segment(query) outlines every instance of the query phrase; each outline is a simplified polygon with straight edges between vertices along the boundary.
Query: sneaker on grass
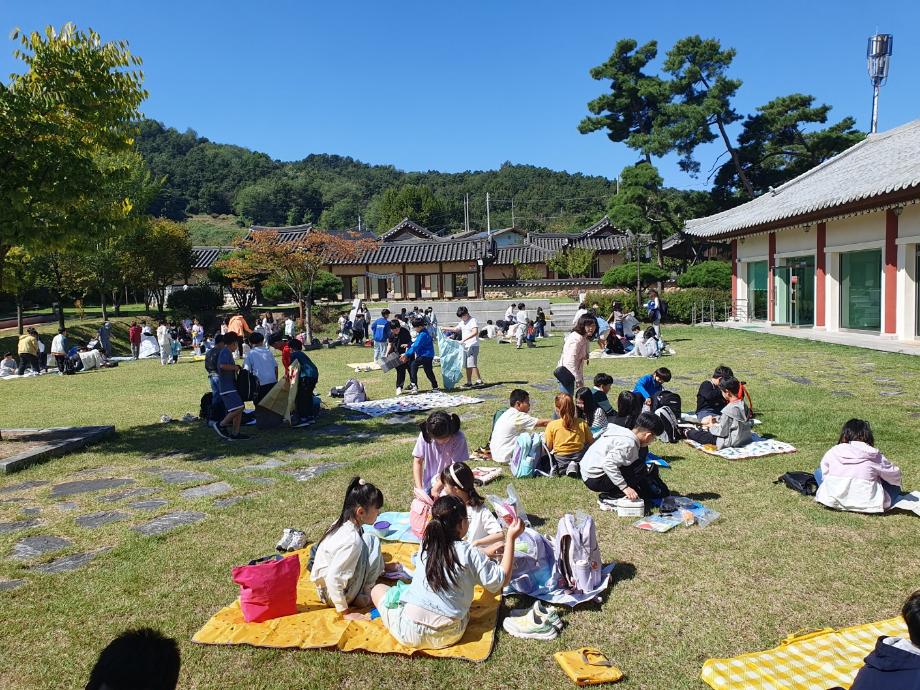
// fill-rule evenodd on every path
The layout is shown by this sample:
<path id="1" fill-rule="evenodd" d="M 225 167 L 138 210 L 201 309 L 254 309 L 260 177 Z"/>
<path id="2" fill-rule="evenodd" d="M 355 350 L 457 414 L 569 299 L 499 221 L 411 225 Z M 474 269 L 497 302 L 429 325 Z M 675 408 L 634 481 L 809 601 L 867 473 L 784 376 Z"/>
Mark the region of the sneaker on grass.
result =
<path id="1" fill-rule="evenodd" d="M 315 422 L 315 418 L 303 418 L 293 425 L 292 424 L 293 428 L 302 428 L 311 425 Z"/>
<path id="2" fill-rule="evenodd" d="M 245 440 L 249 440 L 251 437 L 245 434 L 237 433 L 229 436 L 229 440 L 234 441 Z"/>
<path id="3" fill-rule="evenodd" d="M 617 499 L 609 498 L 598 498 L 598 505 L 601 510 L 611 512 L 615 512 L 617 509 Z"/>
<path id="4" fill-rule="evenodd" d="M 509 617 L 516 618 L 525 616 L 532 612 L 536 616 L 538 616 L 561 632 L 563 626 L 563 622 L 557 609 L 540 600 L 536 600 L 530 608 L 512 609 L 509 614 Z"/>
<path id="5" fill-rule="evenodd" d="M 506 617 L 503 622 L 503 628 L 512 636 L 524 639 L 552 640 L 558 636 L 559 631 L 547 616 L 540 615 L 535 608 L 528 609 L 524 615 L 513 617 Z"/>
<path id="6" fill-rule="evenodd" d="M 224 428 L 220 426 L 218 422 L 214 421 L 210 421 L 209 426 L 216 432 L 218 436 L 224 439 L 228 439 L 231 437 Z"/>
<path id="7" fill-rule="evenodd" d="M 285 552 L 289 549 L 287 545 L 291 538 L 292 532 L 295 531 L 291 528 L 284 528 L 283 533 L 281 538 L 276 546 L 276 550 L 280 552 Z"/>
<path id="8" fill-rule="evenodd" d="M 287 551 L 294 551 L 302 549 L 307 545 L 307 538 L 304 532 L 299 530 L 293 530 L 291 537 L 287 546 Z"/>

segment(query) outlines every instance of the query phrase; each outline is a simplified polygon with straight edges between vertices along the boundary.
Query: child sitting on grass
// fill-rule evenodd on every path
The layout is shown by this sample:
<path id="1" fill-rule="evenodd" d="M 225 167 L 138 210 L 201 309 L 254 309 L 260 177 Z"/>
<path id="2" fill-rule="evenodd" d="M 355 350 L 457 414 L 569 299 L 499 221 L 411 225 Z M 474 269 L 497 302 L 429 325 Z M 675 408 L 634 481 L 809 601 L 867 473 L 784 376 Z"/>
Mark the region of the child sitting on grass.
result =
<path id="1" fill-rule="evenodd" d="M 489 446 L 493 461 L 504 464 L 509 463 L 515 450 L 518 434 L 525 432 L 532 432 L 535 428 L 544 427 L 549 423 L 550 419 L 539 419 L 529 414 L 530 406 L 529 394 L 524 389 L 513 389 L 509 398 L 509 408 L 502 413 L 493 426 Z"/>
<path id="2" fill-rule="evenodd" d="M 397 642 L 408 647 L 418 649 L 441 649 L 457 643 L 463 636 L 468 624 L 475 588 L 478 584 L 491 593 L 498 593 L 510 581 L 513 565 L 515 541 L 525 528 L 520 519 L 516 519 L 510 526 L 504 540 L 504 550 L 500 564 L 491 560 L 481 551 L 463 539 L 469 528 L 466 505 L 457 496 L 443 496 L 434 503 L 418 557 L 419 564 L 413 579 L 394 607 L 388 607 L 386 601 L 390 586 L 383 584 L 375 585 L 370 594 L 384 625 Z"/>
<path id="3" fill-rule="evenodd" d="M 577 417 L 586 421 L 594 432 L 598 432 L 604 428 L 608 422 L 605 414 L 596 404 L 592 390 L 586 387 L 576 388 L 573 400 L 575 405 Z"/>
<path id="4" fill-rule="evenodd" d="M 427 493 L 431 493 L 433 484 L 443 470 L 455 462 L 461 462 L 469 459 L 469 450 L 465 435 L 460 431 L 461 419 L 455 414 L 449 414 L 443 411 L 436 411 L 431 413 L 425 421 L 419 424 L 420 432 L 413 451 L 413 478 L 415 487 Z"/>
<path id="5" fill-rule="evenodd" d="M 665 367 L 659 367 L 655 372 L 643 376 L 636 381 L 633 391 L 643 395 L 644 406 L 650 411 L 654 403 L 655 396 L 663 390 L 663 384 L 669 382 L 672 376 L 670 370 Z"/>
<path id="6" fill-rule="evenodd" d="M 377 519 L 384 500 L 382 492 L 372 484 L 358 477 L 354 477 L 349 484 L 340 516 L 325 533 L 315 547 L 310 578 L 314 582 L 321 601 L 332 606 L 347 620 L 365 620 L 366 616 L 352 609 L 369 607 L 371 587 L 385 570 L 379 539 L 375 535 L 363 532 L 363 525 L 372 525 Z"/>
<path id="7" fill-rule="evenodd" d="M 844 424 L 837 444 L 825 453 L 814 476 L 819 485 L 815 500 L 828 507 L 848 511 L 870 513 L 881 513 L 888 509 L 898 498 L 901 492 L 902 473 L 898 467 L 891 464 L 875 446 L 874 438 L 869 422 L 858 419 L 850 419 Z"/>
<path id="8" fill-rule="evenodd" d="M 502 524 L 485 505 L 485 501 L 475 488 L 475 480 L 473 472 L 465 462 L 456 462 L 445 468 L 436 482 L 432 494 L 457 496 L 467 507 L 468 529 L 464 537 L 466 541 L 479 548 L 490 557 L 499 552 L 504 542 L 504 535 Z"/>
<path id="9" fill-rule="evenodd" d="M 696 397 L 696 416 L 700 423 L 715 421 L 709 418 L 718 418 L 727 403 L 719 387 L 720 382 L 727 377 L 734 377 L 732 369 L 721 364 L 715 369 L 711 378 L 700 385 Z"/>
<path id="10" fill-rule="evenodd" d="M 10 376 L 16 374 L 18 365 L 12 353 L 8 352 L 4 354 L 2 362 L 0 362 L 0 376 Z"/>
<path id="11" fill-rule="evenodd" d="M 891 690 L 920 688 L 920 589 L 911 594 L 902 607 L 901 614 L 906 624 L 908 632 L 908 639 L 897 637 L 881 637 L 877 640 L 875 648 L 865 659 L 865 665 L 857 674 L 850 690 Z"/>
<path id="12" fill-rule="evenodd" d="M 609 374 L 603 373 L 599 373 L 594 376 L 593 383 L 592 394 L 597 407 L 603 411 L 604 415 L 608 418 L 615 412 L 609 400 L 608 395 L 613 383 L 613 379 Z"/>
<path id="13" fill-rule="evenodd" d="M 555 458 L 554 474 L 578 477 L 579 463 L 585 451 L 594 440 L 591 429 L 585 420 L 577 418 L 575 406 L 572 397 L 565 393 L 558 393 L 555 398 L 555 408 L 560 418 L 552 421 L 547 425 L 544 438 L 547 449 L 553 453 Z"/>
<path id="14" fill-rule="evenodd" d="M 687 431 L 686 437 L 703 445 L 715 445 L 718 449 L 741 447 L 751 442 L 752 438 L 751 431 L 753 424 L 748 410 L 740 396 L 741 388 L 740 382 L 733 377 L 725 377 L 721 381 L 719 386 L 723 396 L 727 403 L 717 419 L 709 418 L 709 422 L 703 425 L 703 429 L 694 429 Z"/>

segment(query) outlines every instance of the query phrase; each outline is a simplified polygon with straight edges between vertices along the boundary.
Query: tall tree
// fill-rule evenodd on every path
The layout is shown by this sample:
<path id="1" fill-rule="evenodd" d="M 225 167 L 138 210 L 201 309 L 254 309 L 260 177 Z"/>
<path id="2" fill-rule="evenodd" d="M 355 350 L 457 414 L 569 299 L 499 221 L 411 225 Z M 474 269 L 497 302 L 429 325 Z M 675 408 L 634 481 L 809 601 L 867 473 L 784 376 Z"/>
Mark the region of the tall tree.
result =
<path id="1" fill-rule="evenodd" d="M 596 254 L 594 251 L 584 248 L 575 247 L 573 248 L 565 248 L 547 261 L 547 266 L 554 271 L 568 278 L 586 277 L 590 273 Z"/>
<path id="2" fill-rule="evenodd" d="M 71 23 L 58 31 L 49 26 L 44 33 L 12 33 L 21 46 L 14 54 L 24 64 L 25 72 L 12 75 L 8 84 L 0 83 L 0 206 L 0 273 L 4 258 L 14 244 L 29 249 L 57 247 L 106 232 L 108 223 L 126 216 L 131 210 L 130 200 L 111 196 L 106 181 L 119 172 L 107 167 L 101 153 L 123 151 L 131 147 L 141 102 L 146 97 L 139 68 L 140 59 L 129 52 L 126 41 L 105 43 L 95 31 L 78 31 Z"/>
<path id="3" fill-rule="evenodd" d="M 384 232 L 394 225 L 407 218 L 427 228 L 440 229 L 448 223 L 447 203 L 427 185 L 411 185 L 386 189 L 376 202 L 372 212 L 372 220 L 379 234 Z"/>
<path id="4" fill-rule="evenodd" d="M 623 169 L 620 175 L 621 182 L 619 193 L 612 197 L 608 209 L 608 215 L 613 224 L 621 229 L 653 237 L 657 250 L 657 262 L 659 267 L 663 267 L 662 243 L 664 238 L 677 230 L 682 222 L 678 209 L 673 202 L 673 197 L 669 195 L 663 187 L 663 181 L 654 165 L 646 163 L 640 163 Z"/>
<path id="5" fill-rule="evenodd" d="M 657 76 L 642 71 L 657 57 L 657 41 L 651 41 L 639 47 L 635 39 L 621 39 L 616 44 L 612 54 L 606 62 L 589 70 L 591 77 L 596 80 L 610 80 L 610 91 L 590 101 L 587 106 L 592 115 L 584 118 L 579 125 L 579 131 L 583 134 L 605 129 L 610 140 L 617 143 L 621 142 L 641 153 L 650 164 L 652 155 L 661 156 L 669 151 L 668 143 L 653 135 L 662 106 L 670 101 L 671 95 L 668 83 Z"/>
<path id="6" fill-rule="evenodd" d="M 725 128 L 742 117 L 732 107 L 731 100 L 742 84 L 741 80 L 731 79 L 726 74 L 735 54 L 735 49 L 723 49 L 717 39 L 704 39 L 696 35 L 679 40 L 668 52 L 663 67 L 671 77 L 671 89 L 675 99 L 662 108 L 659 137 L 681 155 L 680 168 L 695 175 L 701 167 L 692 155 L 699 145 L 713 141 L 720 137 L 730 157 L 747 196 L 752 199 L 755 191 L 741 165 L 737 152 Z"/>
<path id="7" fill-rule="evenodd" d="M 72 251 L 67 252 L 58 250 L 41 253 L 35 257 L 35 264 L 38 285 L 49 290 L 58 306 L 58 328 L 65 328 L 64 311 L 64 305 L 65 297 L 70 296 L 76 291 L 80 289 L 80 285 L 88 282 L 81 274 L 81 267 L 78 255 Z"/>
<path id="8" fill-rule="evenodd" d="M 26 294 L 38 285 L 38 278 L 35 261 L 22 247 L 13 247 L 7 252 L 6 263 L 6 269 L 3 274 L 2 289 L 13 296 L 16 306 L 18 334 L 22 335 L 24 330 L 23 313 L 23 305 Z"/>
<path id="9" fill-rule="evenodd" d="M 144 284 L 154 296 L 157 306 L 158 315 L 163 316 L 167 290 L 177 279 L 186 278 L 190 273 L 192 262 L 192 248 L 188 230 L 183 224 L 164 218 L 157 218 L 148 221 L 148 226 L 133 237 L 133 255 L 143 268 Z"/>
<path id="10" fill-rule="evenodd" d="M 807 128 L 827 123 L 831 106 L 826 104 L 814 106 L 814 96 L 795 93 L 773 99 L 744 120 L 738 139 L 737 156 L 742 169 L 749 180 L 755 195 L 760 195 L 794 178 L 862 140 L 865 134 L 855 128 L 855 119 L 847 117 L 827 127 L 815 129 Z M 745 201 L 744 189 L 734 162 L 730 161 L 722 165 L 715 174 L 713 194 L 718 204 L 723 208 Z"/>
<path id="11" fill-rule="evenodd" d="M 312 336 L 311 308 L 315 281 L 328 265 L 336 259 L 352 260 L 375 245 L 370 241 L 318 231 L 312 231 L 293 241 L 280 242 L 277 231 L 262 231 L 254 232 L 249 238 L 239 241 L 238 246 L 246 252 L 229 257 L 216 263 L 226 276 L 235 282 L 239 279 L 244 281 L 255 272 L 266 277 L 266 281 L 284 288 L 293 296 L 299 307 L 301 320 L 305 325 L 308 341 Z"/>

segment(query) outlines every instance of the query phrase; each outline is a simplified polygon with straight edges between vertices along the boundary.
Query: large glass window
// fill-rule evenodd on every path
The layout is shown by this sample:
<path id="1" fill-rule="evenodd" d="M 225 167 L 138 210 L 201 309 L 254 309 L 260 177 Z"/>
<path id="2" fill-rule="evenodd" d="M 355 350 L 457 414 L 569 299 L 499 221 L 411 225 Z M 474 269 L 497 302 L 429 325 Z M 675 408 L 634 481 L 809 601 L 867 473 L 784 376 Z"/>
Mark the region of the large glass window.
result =
<path id="1" fill-rule="evenodd" d="M 758 261 L 748 263 L 748 303 L 749 318 L 765 321 L 768 317 L 768 297 L 767 293 L 768 277 L 767 261 Z"/>
<path id="2" fill-rule="evenodd" d="M 867 250 L 840 254 L 840 279 L 841 327 L 852 329 L 879 331 L 881 324 L 881 291 L 882 268 L 881 250 Z"/>

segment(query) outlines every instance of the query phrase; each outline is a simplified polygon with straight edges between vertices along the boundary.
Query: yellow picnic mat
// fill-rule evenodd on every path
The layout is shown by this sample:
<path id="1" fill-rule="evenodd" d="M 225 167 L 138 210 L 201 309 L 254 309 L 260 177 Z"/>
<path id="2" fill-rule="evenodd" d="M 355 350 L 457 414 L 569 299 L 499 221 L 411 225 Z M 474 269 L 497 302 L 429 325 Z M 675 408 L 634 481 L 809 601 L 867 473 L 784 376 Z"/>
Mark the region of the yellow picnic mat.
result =
<path id="1" fill-rule="evenodd" d="M 726 659 L 708 659 L 703 665 L 701 679 L 715 690 L 824 690 L 837 686 L 849 688 L 864 659 L 874 647 L 879 636 L 907 636 L 906 625 L 901 617 L 840 629 L 828 628 L 798 636 L 788 636 L 777 648 Z"/>
<path id="2" fill-rule="evenodd" d="M 309 548 L 296 552 L 300 559 L 302 573 L 298 586 L 298 614 L 258 623 L 245 623 L 238 599 L 214 615 L 192 638 L 195 643 L 231 645 L 244 644 L 261 647 L 309 649 L 335 647 L 344 652 L 361 651 L 385 654 L 422 655 L 445 658 L 455 658 L 478 662 L 488 659 L 494 644 L 500 597 L 477 586 L 470 612 L 470 620 L 463 638 L 450 648 L 435 650 L 418 650 L 402 646 L 389 634 L 379 618 L 372 621 L 345 621 L 334 609 L 321 603 L 306 568 L 309 558 Z M 400 543 L 383 543 L 382 550 L 387 561 L 395 560 L 413 570 L 412 558 L 419 545 Z"/>

